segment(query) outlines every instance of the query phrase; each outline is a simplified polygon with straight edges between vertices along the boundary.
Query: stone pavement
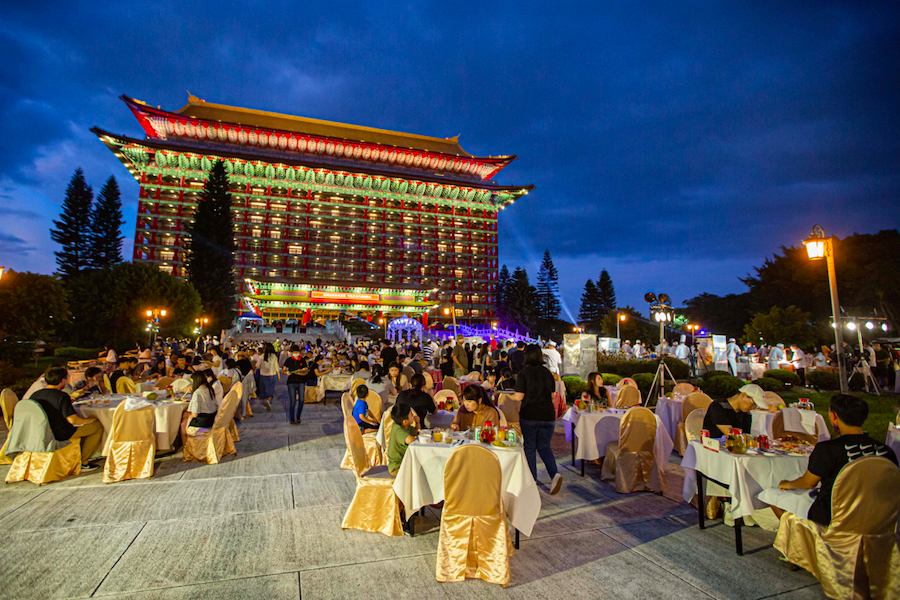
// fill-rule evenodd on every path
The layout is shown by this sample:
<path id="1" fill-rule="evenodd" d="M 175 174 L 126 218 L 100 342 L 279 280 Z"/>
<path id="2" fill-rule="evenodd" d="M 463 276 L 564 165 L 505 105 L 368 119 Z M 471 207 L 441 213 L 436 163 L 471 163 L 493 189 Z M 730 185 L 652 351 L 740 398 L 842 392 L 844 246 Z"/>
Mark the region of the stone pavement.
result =
<path id="1" fill-rule="evenodd" d="M 158 460 L 153 479 L 103 485 L 100 470 L 39 488 L 25 481 L 0 488 L 0 598 L 252 599 L 313 599 L 568 598 L 693 598 L 805 600 L 824 597 L 816 580 L 804 571 L 790 572 L 771 546 L 775 534 L 750 527 L 744 530 L 745 557 L 734 554 L 733 531 L 720 522 L 700 532 L 694 509 L 680 500 L 680 467 L 671 463 L 666 497 L 647 493 L 619 495 L 611 485 L 599 482 L 599 467 L 589 464 L 584 478 L 572 467 L 560 426 L 554 444 L 565 481 L 559 496 L 542 495 L 543 507 L 531 538 L 524 538 L 511 560 L 512 581 L 506 590 L 479 580 L 439 585 L 434 576 L 440 514 L 429 508 L 425 519 L 418 519 L 416 538 L 340 530 L 340 522 L 356 488 L 353 473 L 338 469 L 344 450 L 339 409 L 331 398 L 329 406 L 306 405 L 301 427 L 288 426 L 279 401 L 269 414 L 260 405 L 240 426 L 242 441 L 236 444 L 238 454 L 215 466 L 183 462 L 181 453 Z M 539 478 L 544 493 L 548 479 L 542 468 Z M 287 395 L 279 384 L 279 400 Z"/>

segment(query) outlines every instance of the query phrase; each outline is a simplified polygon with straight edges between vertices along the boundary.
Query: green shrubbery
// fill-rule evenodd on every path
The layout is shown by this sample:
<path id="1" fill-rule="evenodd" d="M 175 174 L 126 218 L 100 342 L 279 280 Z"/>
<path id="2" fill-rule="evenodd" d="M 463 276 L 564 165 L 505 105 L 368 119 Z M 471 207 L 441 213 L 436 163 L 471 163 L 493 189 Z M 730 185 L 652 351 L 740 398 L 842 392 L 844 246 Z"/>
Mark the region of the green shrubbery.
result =
<path id="1" fill-rule="evenodd" d="M 578 377 L 572 376 L 568 376 L 562 378 L 566 388 L 566 399 L 569 401 L 573 401 L 579 399 L 584 391 L 587 389 L 587 383 Z"/>
<path id="2" fill-rule="evenodd" d="M 646 400 L 651 390 L 652 383 L 656 373 L 638 373 L 632 376 L 642 395 L 642 399 Z M 673 386 L 670 380 L 666 385 L 665 393 L 672 391 Z M 654 398 L 658 397 L 658 392 L 654 393 Z"/>
<path id="3" fill-rule="evenodd" d="M 622 377 L 616 374 L 604 372 L 600 372 L 605 386 L 615 386 L 621 381 Z"/>
<path id="4" fill-rule="evenodd" d="M 631 377 L 639 373 L 648 373 L 655 374 L 658 366 L 658 361 L 652 360 L 617 360 L 613 361 L 605 358 L 597 363 L 599 372 L 604 373 L 615 374 L 621 377 Z M 666 357 L 665 362 L 674 377 L 678 380 L 687 379 L 689 375 L 689 366 L 674 357 Z"/>
<path id="5" fill-rule="evenodd" d="M 786 385 L 798 385 L 801 383 L 798 375 L 792 371 L 780 369 L 772 369 L 764 372 L 763 377 L 766 378 L 774 378 Z"/>
<path id="6" fill-rule="evenodd" d="M 782 381 L 771 377 L 764 377 L 759 378 L 753 382 L 761 387 L 765 391 L 780 392 L 784 390 L 784 385 Z"/>
<path id="7" fill-rule="evenodd" d="M 806 374 L 806 378 L 807 386 L 815 388 L 817 390 L 836 390 L 840 388 L 840 384 L 838 375 L 830 372 L 813 370 Z"/>
<path id="8" fill-rule="evenodd" d="M 718 374 L 704 378 L 700 385 L 702 391 L 714 399 L 725 399 L 737 394 L 739 390 L 746 382 L 725 372 L 717 372 Z"/>
<path id="9" fill-rule="evenodd" d="M 54 353 L 54 356 L 69 361 L 79 361 L 84 360 L 97 359 L 99 354 L 103 350 L 100 348 L 89 348 L 67 347 L 57 347 Z"/>

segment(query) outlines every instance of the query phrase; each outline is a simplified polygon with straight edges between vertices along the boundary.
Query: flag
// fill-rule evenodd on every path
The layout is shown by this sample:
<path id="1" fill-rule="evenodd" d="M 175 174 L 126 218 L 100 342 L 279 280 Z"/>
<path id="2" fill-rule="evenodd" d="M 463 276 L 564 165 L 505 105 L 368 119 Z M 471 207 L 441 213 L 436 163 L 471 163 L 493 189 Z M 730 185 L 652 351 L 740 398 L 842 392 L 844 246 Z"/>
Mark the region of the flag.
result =
<path id="1" fill-rule="evenodd" d="M 306 326 L 311 320 L 312 318 L 311 314 L 311 310 L 309 307 L 306 312 L 304 314 L 302 320 L 302 325 Z"/>

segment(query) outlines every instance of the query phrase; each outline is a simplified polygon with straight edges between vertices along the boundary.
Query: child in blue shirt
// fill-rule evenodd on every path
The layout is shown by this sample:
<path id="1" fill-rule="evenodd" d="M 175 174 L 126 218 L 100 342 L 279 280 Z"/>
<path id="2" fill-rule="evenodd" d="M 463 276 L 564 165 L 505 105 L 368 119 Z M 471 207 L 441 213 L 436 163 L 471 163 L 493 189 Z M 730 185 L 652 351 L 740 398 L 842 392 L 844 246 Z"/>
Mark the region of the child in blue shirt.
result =
<path id="1" fill-rule="evenodd" d="M 379 423 L 369 414 L 369 408 L 366 399 L 369 393 L 368 388 L 364 385 L 359 385 L 356 390 L 357 399 L 356 399 L 352 413 L 360 429 L 361 433 L 365 434 L 370 430 L 377 431 L 379 427 Z"/>

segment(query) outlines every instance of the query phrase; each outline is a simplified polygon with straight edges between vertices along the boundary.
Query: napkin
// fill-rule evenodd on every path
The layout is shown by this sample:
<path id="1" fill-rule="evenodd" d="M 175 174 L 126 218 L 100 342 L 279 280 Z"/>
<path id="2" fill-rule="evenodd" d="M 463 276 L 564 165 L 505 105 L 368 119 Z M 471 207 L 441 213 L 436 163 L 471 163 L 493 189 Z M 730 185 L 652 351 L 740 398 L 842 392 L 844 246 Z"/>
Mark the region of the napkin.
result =
<path id="1" fill-rule="evenodd" d="M 783 412 L 784 426 L 786 431 L 791 432 L 805 433 L 811 435 L 816 435 L 815 421 L 816 414 L 814 411 L 802 410 L 795 408 L 784 408 Z"/>
<path id="2" fill-rule="evenodd" d="M 128 396 L 125 400 L 125 406 L 124 410 L 128 411 L 137 410 L 149 406 L 153 405 L 143 397 L 133 396 Z"/>

